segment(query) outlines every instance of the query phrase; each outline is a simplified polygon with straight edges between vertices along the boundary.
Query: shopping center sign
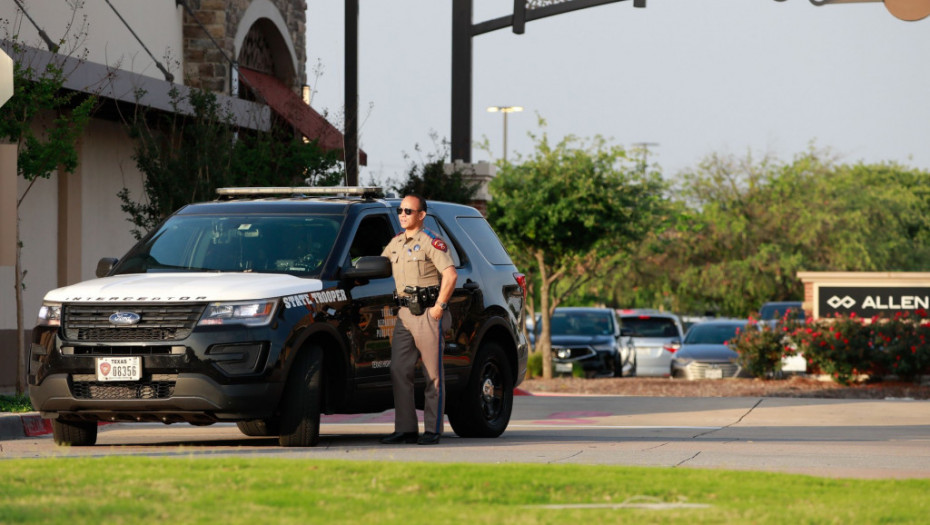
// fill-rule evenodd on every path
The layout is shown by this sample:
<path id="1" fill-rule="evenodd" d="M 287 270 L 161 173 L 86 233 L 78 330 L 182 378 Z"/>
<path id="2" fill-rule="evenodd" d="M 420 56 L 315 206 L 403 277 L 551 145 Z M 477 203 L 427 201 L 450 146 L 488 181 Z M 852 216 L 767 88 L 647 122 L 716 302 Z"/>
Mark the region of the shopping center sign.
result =
<path id="1" fill-rule="evenodd" d="M 914 312 L 920 309 L 930 311 L 930 287 L 858 287 L 838 286 L 832 287 L 820 286 L 818 296 L 819 317 L 829 317 L 835 314 L 846 315 L 854 313 L 858 316 L 867 317 L 878 315 L 893 315 L 900 312 Z"/>

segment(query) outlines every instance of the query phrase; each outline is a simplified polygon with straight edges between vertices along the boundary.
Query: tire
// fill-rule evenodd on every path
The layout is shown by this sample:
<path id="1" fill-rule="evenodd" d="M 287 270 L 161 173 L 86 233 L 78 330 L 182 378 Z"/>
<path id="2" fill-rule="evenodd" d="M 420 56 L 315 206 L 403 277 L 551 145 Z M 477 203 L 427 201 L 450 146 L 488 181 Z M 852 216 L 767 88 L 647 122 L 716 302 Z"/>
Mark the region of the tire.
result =
<path id="1" fill-rule="evenodd" d="M 98 425 L 96 421 L 71 421 L 56 419 L 52 419 L 52 425 L 54 442 L 58 445 L 69 446 L 91 446 L 95 445 L 97 437 Z"/>
<path id="2" fill-rule="evenodd" d="M 311 447 L 317 445 L 319 441 L 320 419 L 322 403 L 322 349 L 316 345 L 303 350 L 297 357 L 288 376 L 282 399 L 280 423 L 279 445 L 283 447 Z"/>
<path id="3" fill-rule="evenodd" d="M 500 345 L 492 342 L 484 345 L 480 348 L 475 359 L 471 375 L 458 403 L 450 406 L 449 419 L 454 432 L 461 437 L 499 437 L 508 426 L 513 406 L 513 377 L 504 351 Z"/>
<path id="4" fill-rule="evenodd" d="M 280 432 L 280 427 L 279 422 L 275 419 L 257 419 L 259 420 L 237 421 L 237 428 L 245 435 L 255 437 L 277 436 Z"/>

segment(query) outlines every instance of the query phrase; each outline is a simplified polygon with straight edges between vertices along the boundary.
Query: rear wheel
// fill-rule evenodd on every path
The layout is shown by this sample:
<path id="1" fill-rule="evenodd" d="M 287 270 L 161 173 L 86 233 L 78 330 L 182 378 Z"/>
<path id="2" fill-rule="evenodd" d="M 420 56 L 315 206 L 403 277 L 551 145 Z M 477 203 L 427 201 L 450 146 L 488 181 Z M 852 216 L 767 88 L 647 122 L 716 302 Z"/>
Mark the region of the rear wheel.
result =
<path id="1" fill-rule="evenodd" d="M 280 430 L 279 422 L 275 419 L 260 419 L 258 420 L 238 421 L 237 426 L 242 433 L 247 436 L 260 436 L 275 436 L 279 434 Z"/>
<path id="2" fill-rule="evenodd" d="M 283 395 L 280 425 L 279 444 L 284 447 L 314 447 L 319 441 L 322 384 L 322 349 L 315 345 L 301 352 L 296 359 L 289 374 Z"/>
<path id="3" fill-rule="evenodd" d="M 469 381 L 458 403 L 450 406 L 449 417 L 451 425 L 456 434 L 462 437 L 497 437 L 503 433 L 509 422 L 513 405 L 513 379 L 505 353 L 501 346 L 493 342 L 482 345 L 477 354 Z"/>
<path id="4" fill-rule="evenodd" d="M 52 425 L 54 442 L 58 445 L 83 446 L 91 446 L 96 443 L 98 426 L 96 421 L 71 421 L 56 419 L 52 419 Z"/>

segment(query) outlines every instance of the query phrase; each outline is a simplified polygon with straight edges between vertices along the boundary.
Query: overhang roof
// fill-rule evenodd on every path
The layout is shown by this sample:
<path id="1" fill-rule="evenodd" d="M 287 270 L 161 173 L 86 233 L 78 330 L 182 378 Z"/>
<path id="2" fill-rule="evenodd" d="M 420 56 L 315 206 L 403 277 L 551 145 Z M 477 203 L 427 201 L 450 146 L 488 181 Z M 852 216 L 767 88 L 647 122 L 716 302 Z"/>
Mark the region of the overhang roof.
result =
<path id="1" fill-rule="evenodd" d="M 307 104 L 285 84 L 274 76 L 240 66 L 238 69 L 240 76 L 251 88 L 259 96 L 277 113 L 307 138 L 317 140 L 320 147 L 325 151 L 335 150 L 344 151 L 344 136 L 339 130 Z M 359 161 L 361 165 L 367 165 L 367 154 L 359 150 Z"/>

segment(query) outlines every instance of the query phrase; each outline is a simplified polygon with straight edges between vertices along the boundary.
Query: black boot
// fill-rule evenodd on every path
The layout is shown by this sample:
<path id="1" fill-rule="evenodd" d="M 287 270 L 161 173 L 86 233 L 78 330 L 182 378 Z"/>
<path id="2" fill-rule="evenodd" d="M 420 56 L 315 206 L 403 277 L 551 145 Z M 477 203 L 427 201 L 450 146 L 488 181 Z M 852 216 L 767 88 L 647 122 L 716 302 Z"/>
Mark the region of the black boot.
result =
<path id="1" fill-rule="evenodd" d="M 440 434 L 431 432 L 425 432 L 417 441 L 417 445 L 432 445 L 439 444 L 440 438 Z"/>
<path id="2" fill-rule="evenodd" d="M 405 443 L 410 444 L 417 443 L 418 436 L 418 432 L 395 432 L 387 436 L 381 438 L 380 441 L 383 444 L 400 444 Z"/>

